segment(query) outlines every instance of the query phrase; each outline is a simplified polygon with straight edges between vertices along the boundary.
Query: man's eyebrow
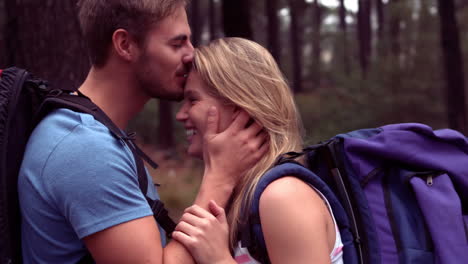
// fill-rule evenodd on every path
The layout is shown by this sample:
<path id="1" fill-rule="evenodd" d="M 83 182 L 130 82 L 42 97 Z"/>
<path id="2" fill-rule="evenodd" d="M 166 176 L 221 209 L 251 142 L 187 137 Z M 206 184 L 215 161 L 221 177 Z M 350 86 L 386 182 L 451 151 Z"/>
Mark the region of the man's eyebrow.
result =
<path id="1" fill-rule="evenodd" d="M 170 41 L 184 41 L 188 40 L 188 35 L 184 34 L 179 34 L 181 35 L 178 35 L 170 39 Z"/>

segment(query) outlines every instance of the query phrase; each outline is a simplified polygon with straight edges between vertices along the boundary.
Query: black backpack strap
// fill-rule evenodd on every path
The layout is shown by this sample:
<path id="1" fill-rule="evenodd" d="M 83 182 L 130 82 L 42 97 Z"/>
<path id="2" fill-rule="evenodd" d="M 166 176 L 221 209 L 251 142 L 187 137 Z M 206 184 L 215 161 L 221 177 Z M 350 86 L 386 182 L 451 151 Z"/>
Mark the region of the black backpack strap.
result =
<path id="1" fill-rule="evenodd" d="M 92 256 L 89 252 L 76 263 L 78 264 L 93 264 L 95 263 L 93 258 L 92 257 Z"/>

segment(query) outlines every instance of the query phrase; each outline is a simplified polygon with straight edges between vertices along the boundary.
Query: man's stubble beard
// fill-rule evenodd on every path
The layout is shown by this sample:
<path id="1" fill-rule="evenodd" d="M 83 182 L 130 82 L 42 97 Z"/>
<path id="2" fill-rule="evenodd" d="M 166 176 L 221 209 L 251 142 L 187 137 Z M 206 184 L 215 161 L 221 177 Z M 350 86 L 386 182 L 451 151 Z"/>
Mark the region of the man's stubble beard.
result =
<path id="1" fill-rule="evenodd" d="M 152 70 L 152 67 L 157 67 L 156 65 L 152 66 L 149 62 L 149 57 L 145 52 L 140 58 L 137 64 L 136 71 L 137 80 L 138 84 L 138 88 L 145 92 L 150 98 L 154 98 L 173 101 L 179 101 L 183 99 L 183 89 L 179 92 L 179 87 L 170 87 L 173 85 L 179 85 L 174 82 L 171 82 L 171 79 L 167 79 L 166 84 L 163 79 L 157 74 L 157 70 Z"/>

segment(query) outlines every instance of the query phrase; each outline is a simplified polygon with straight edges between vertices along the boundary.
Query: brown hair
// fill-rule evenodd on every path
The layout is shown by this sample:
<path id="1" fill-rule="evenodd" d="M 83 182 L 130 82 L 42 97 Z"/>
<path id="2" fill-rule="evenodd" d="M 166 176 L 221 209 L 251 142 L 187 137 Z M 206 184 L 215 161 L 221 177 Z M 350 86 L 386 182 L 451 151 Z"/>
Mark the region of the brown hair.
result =
<path id="1" fill-rule="evenodd" d="M 152 27 L 163 19 L 174 13 L 177 8 L 186 6 L 189 0 L 80 0 L 78 4 L 79 12 L 78 12 L 81 29 L 88 46 L 89 53 L 92 64 L 97 67 L 102 67 L 106 62 L 108 57 L 109 47 L 112 41 L 112 35 L 118 29 L 126 29 L 135 39 L 139 45 L 144 45 L 147 33 Z"/>

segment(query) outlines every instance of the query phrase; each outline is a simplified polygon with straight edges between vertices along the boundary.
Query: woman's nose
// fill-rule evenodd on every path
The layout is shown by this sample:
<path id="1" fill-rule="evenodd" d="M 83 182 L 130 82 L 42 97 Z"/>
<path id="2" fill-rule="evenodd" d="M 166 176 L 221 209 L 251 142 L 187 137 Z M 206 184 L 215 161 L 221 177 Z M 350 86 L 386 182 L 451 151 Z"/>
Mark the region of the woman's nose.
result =
<path id="1" fill-rule="evenodd" d="M 180 122 L 184 122 L 188 117 L 186 103 L 184 102 L 182 106 L 181 106 L 179 110 L 176 114 L 176 120 Z"/>

